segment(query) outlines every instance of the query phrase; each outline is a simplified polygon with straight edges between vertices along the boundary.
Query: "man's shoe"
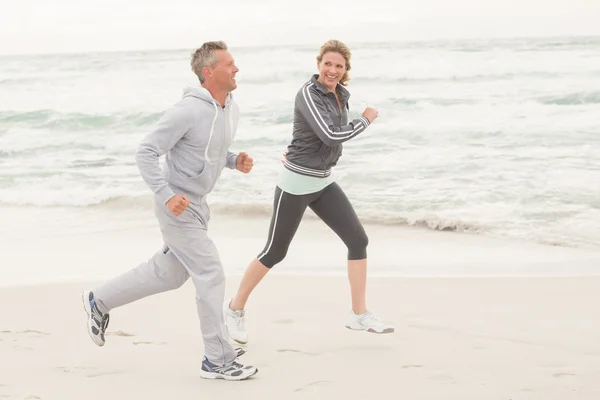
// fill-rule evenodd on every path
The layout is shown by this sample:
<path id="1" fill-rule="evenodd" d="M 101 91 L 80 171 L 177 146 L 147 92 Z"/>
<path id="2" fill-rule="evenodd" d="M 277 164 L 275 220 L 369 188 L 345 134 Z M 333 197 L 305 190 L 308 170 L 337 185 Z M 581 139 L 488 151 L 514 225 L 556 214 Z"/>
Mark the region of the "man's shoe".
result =
<path id="1" fill-rule="evenodd" d="M 105 345 L 105 335 L 109 320 L 109 313 L 102 314 L 98 308 L 92 291 L 84 291 L 82 294 L 83 305 L 88 317 L 87 320 L 87 324 L 88 332 L 90 337 L 96 345 L 101 346 Z"/>
<path id="2" fill-rule="evenodd" d="M 258 368 L 251 366 L 245 366 L 235 361 L 231 365 L 220 367 L 210 362 L 205 356 L 203 360 L 200 374 L 202 378 L 209 379 L 222 379 L 232 381 L 237 381 L 246 379 L 254 375 L 258 372 Z"/>

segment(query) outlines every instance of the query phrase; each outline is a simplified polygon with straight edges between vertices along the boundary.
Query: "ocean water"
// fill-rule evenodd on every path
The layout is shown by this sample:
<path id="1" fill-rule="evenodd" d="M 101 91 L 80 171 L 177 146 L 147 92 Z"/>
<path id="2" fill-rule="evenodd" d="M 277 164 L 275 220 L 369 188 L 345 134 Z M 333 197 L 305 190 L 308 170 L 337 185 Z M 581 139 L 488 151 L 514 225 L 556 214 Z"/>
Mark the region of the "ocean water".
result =
<path id="1" fill-rule="evenodd" d="M 600 249 L 600 37 L 478 40 L 351 44 L 352 55 L 350 116 L 359 115 L 367 104 L 377 108 L 381 115 L 368 131 L 347 143 L 334 173 L 364 221 L 458 231 L 564 246 Z M 52 213 L 53 208 L 80 210 L 93 207 L 150 209 L 150 192 L 140 178 L 133 158 L 137 145 L 169 106 L 179 99 L 183 86 L 197 84 L 188 64 L 190 49 L 157 51 L 0 57 L 0 206 L 32 206 Z M 316 46 L 230 47 L 240 69 L 235 97 L 241 108 L 241 120 L 233 151 L 248 151 L 257 162 L 249 176 L 226 170 L 209 201 L 214 211 L 225 213 L 269 214 L 282 153 L 290 140 L 294 95 L 316 69 Z"/>

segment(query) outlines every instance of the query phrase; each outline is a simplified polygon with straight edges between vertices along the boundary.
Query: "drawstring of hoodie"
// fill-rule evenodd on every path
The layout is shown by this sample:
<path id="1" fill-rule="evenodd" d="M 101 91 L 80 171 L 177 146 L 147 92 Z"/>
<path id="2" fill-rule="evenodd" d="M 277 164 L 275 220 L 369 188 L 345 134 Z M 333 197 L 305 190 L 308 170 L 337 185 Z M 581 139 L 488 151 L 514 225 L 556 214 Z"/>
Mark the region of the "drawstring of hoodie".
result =
<path id="1" fill-rule="evenodd" d="M 205 150 L 205 157 L 207 161 L 211 164 L 213 164 L 208 155 L 208 151 L 212 137 L 214 132 L 214 128 L 216 121 L 218 117 L 218 109 L 217 104 L 213 99 L 212 103 L 215 109 L 215 114 L 212 123 L 208 141 Z M 229 123 L 230 137 L 233 142 L 233 113 L 229 111 Z"/>
<path id="2" fill-rule="evenodd" d="M 213 101 L 213 105 L 215 109 L 215 113 L 211 127 L 210 134 L 209 132 L 209 137 L 205 150 L 205 157 L 207 161 L 211 164 L 213 164 L 210 159 L 208 155 L 208 151 L 209 147 L 212 137 L 214 131 L 214 127 L 218 116 L 218 109 L 216 104 L 217 103 Z"/>
<path id="3" fill-rule="evenodd" d="M 233 111 L 232 113 L 230 109 L 229 116 L 229 122 L 230 138 L 233 143 L 233 130 Z"/>

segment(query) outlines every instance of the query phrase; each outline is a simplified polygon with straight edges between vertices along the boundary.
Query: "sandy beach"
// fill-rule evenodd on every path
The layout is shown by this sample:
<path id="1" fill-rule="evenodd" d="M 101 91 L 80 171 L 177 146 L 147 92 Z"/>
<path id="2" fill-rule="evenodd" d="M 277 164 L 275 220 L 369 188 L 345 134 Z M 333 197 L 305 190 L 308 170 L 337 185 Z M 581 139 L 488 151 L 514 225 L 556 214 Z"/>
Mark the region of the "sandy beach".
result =
<path id="1" fill-rule="evenodd" d="M 112 229 L 105 215 L 90 216 L 87 234 L 61 222 L 53 235 L 48 225 L 36 235 L 25 228 L 37 220 L 36 211 L 14 210 L 2 215 L 21 222 L 11 235 L 3 234 L 5 268 L 2 277 L 30 274 L 29 284 L 7 283 L 0 290 L 0 399 L 194 399 L 213 396 L 223 399 L 253 398 L 360 399 L 374 397 L 420 399 L 600 399 L 600 330 L 597 315 L 600 255 L 593 251 L 512 242 L 478 236 L 401 227 L 369 226 L 371 264 L 368 297 L 371 310 L 397 326 L 394 335 L 378 335 L 347 330 L 343 324 L 349 305 L 349 293 L 344 271 L 344 248 L 318 220 L 305 220 L 287 259 L 268 276 L 251 298 L 247 309 L 250 340 L 242 360 L 259 368 L 258 375 L 245 382 L 205 381 L 198 376 L 203 349 L 195 309 L 193 285 L 189 281 L 179 291 L 164 293 L 112 311 L 106 347 L 96 347 L 87 336 L 80 292 L 96 281 L 128 269 L 149 256 L 161 239 L 153 222 Z M 221 251 L 228 279 L 227 295 L 234 293 L 246 263 L 262 245 L 268 222 L 265 218 L 246 219 L 216 216 L 210 229 Z M 92 230 L 94 218 L 105 222 L 103 229 Z M 54 279 L 50 282 L 36 282 L 35 275 Z"/>
<path id="2" fill-rule="evenodd" d="M 243 360 L 259 367 L 259 373 L 247 382 L 206 381 L 198 377 L 202 350 L 194 307 L 192 284 L 186 284 L 180 291 L 165 293 L 113 311 L 106 347 L 98 348 L 88 339 L 78 295 L 86 283 L 6 288 L 0 290 L 0 311 L 3 319 L 0 337 L 0 396 L 11 399 L 163 399 L 167 398 L 192 399 L 214 395 L 224 399 L 251 398 L 364 399 L 374 395 L 390 398 L 433 399 L 597 399 L 600 395 L 600 333 L 593 309 L 600 299 L 597 289 L 600 278 L 423 278 L 374 278 L 369 286 L 371 308 L 397 325 L 395 334 L 379 335 L 350 331 L 342 326 L 348 299 L 345 279 L 337 277 L 298 277 L 270 276 L 248 305 L 250 338 Z M 233 288 L 238 280 L 231 278 L 228 287 Z"/>

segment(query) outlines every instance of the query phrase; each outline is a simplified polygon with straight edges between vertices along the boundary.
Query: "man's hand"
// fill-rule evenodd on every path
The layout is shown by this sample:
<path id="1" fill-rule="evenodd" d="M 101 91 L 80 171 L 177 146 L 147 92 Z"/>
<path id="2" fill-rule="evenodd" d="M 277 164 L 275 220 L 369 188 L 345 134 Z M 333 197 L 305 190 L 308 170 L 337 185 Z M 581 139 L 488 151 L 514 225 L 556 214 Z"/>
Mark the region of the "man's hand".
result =
<path id="1" fill-rule="evenodd" d="M 190 202 L 188 198 L 184 195 L 176 195 L 167 201 L 166 206 L 175 216 L 179 216 L 188 206 Z"/>
<path id="2" fill-rule="evenodd" d="M 236 169 L 244 173 L 249 173 L 251 170 L 253 166 L 253 158 L 249 156 L 246 152 L 242 152 L 238 154 L 236 161 Z"/>

